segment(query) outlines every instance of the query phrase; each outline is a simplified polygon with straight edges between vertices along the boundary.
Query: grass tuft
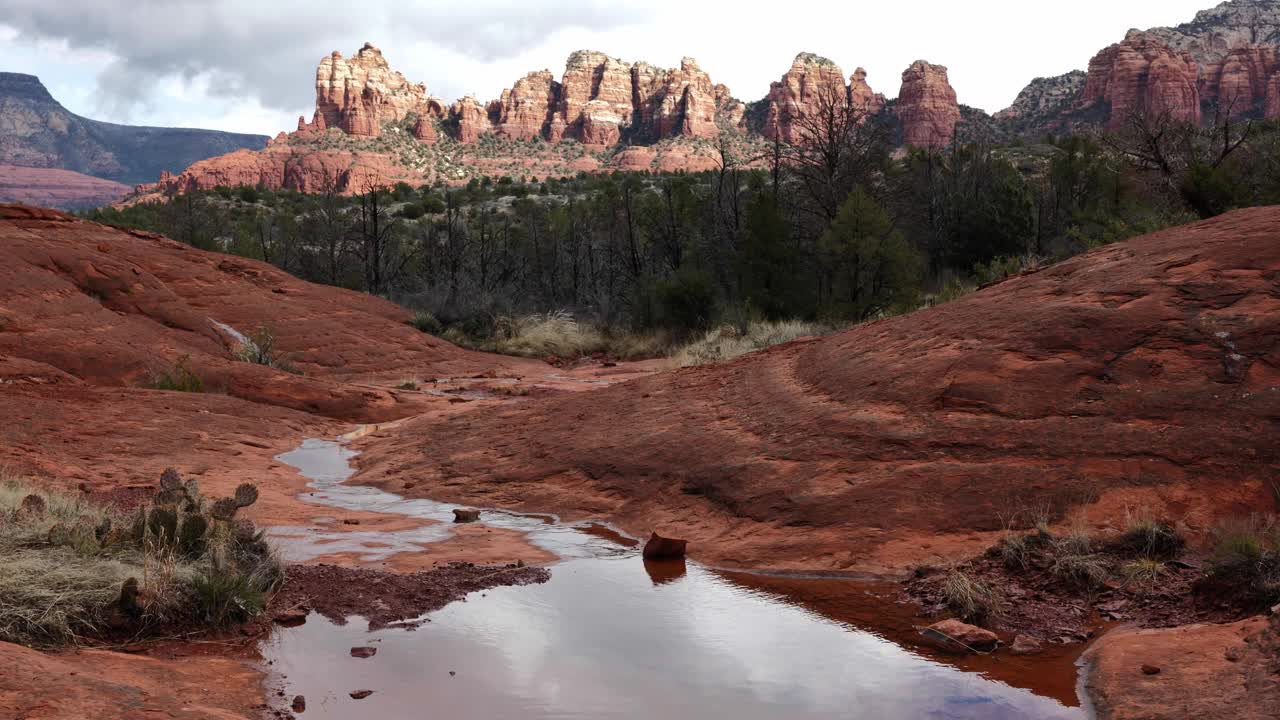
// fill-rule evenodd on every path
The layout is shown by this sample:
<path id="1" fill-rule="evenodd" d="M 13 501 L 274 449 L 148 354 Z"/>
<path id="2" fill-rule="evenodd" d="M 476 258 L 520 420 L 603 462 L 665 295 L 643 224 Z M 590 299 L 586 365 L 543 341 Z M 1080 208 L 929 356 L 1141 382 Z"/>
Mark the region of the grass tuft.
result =
<path id="1" fill-rule="evenodd" d="M 959 570 L 952 570 L 943 583 L 942 591 L 945 604 L 966 622 L 976 623 L 980 624 L 999 615 L 1000 597 L 989 583 L 980 581 Z"/>
<path id="2" fill-rule="evenodd" d="M 721 362 L 769 347 L 793 341 L 803 337 L 827 335 L 835 329 L 831 326 L 795 320 L 774 322 L 751 322 L 744 332 L 729 324 L 709 332 L 703 337 L 676 350 L 672 357 L 682 366 L 690 366 Z"/>
<path id="3" fill-rule="evenodd" d="M 203 381 L 189 366 L 189 356 L 183 355 L 176 360 L 171 366 L 160 368 L 153 372 L 148 385 L 151 389 L 199 393 L 204 391 Z"/>

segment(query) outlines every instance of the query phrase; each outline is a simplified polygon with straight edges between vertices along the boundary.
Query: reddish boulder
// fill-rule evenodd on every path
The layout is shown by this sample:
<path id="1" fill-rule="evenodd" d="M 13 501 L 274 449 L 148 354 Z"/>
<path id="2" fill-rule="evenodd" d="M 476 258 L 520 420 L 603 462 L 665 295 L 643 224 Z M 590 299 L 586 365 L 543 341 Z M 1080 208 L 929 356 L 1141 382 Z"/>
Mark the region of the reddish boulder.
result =
<path id="1" fill-rule="evenodd" d="M 986 653 L 994 651 L 1000 644 L 999 637 L 993 632 L 953 619 L 949 619 L 934 624 L 920 631 L 921 636 L 926 644 L 949 653 L 957 654 Z"/>
<path id="2" fill-rule="evenodd" d="M 471 523 L 479 521 L 481 512 L 480 510 L 476 509 L 455 508 L 453 511 L 455 523 Z"/>
<path id="3" fill-rule="evenodd" d="M 687 540 L 681 539 L 668 538 L 661 536 L 655 531 L 646 542 L 642 551 L 642 555 L 645 560 L 667 560 L 684 558 L 687 550 Z"/>
<path id="4" fill-rule="evenodd" d="M 952 144 L 960 114 L 956 93 L 949 82 L 947 68 L 920 60 L 912 64 L 903 74 L 896 112 L 902 124 L 904 146 L 941 148 Z"/>

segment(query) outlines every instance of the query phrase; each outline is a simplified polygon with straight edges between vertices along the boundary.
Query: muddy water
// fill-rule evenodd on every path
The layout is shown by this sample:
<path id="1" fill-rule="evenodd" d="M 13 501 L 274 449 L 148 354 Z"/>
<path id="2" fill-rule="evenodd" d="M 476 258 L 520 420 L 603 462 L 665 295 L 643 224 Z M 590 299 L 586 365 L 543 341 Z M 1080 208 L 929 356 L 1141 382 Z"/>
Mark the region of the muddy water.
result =
<path id="1" fill-rule="evenodd" d="M 696 564 L 645 564 L 634 549 L 610 540 L 607 529 L 547 522 L 542 518 L 486 511 L 485 523 L 525 531 L 533 542 L 566 558 L 552 568 L 552 580 L 541 586 L 492 589 L 429 615 L 430 621 L 415 631 L 393 628 L 370 633 L 358 617 L 339 627 L 314 614 L 304 626 L 280 631 L 262 648 L 288 694 L 307 696 L 306 718 L 918 718 L 1082 718 L 1084 711 L 1048 697 L 917 655 L 869 631 L 820 613 L 782 593 L 754 588 L 748 576 L 729 576 Z M 453 505 L 405 499 L 378 490 L 344 485 L 351 451 L 335 443 L 312 441 L 278 459 L 298 467 L 312 482 L 314 494 L 305 497 L 321 505 L 388 512 L 449 522 Z M 278 528 L 273 534 L 291 558 L 304 558 L 343 550 L 379 556 L 447 538 L 448 524 L 407 532 L 367 533 L 315 545 L 311 528 Z M 379 649 L 372 659 L 350 658 L 349 648 L 367 644 Z M 357 702 L 348 693 L 362 688 L 375 694 Z M 850 598 L 862 594 L 857 584 L 849 584 Z M 787 588 L 803 587 L 804 581 L 787 580 Z"/>

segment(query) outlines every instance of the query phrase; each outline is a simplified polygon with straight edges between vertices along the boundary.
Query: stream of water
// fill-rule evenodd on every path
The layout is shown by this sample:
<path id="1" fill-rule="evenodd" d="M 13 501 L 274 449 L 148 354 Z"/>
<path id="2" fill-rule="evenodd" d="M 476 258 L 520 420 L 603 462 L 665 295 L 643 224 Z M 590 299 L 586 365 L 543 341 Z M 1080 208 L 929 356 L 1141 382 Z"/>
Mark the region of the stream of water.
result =
<path id="1" fill-rule="evenodd" d="M 264 643 L 263 655 L 282 676 L 287 693 L 307 696 L 306 718 L 663 718 L 803 718 L 1074 719 L 1087 717 L 1083 709 L 918 655 L 877 635 L 696 564 L 646 565 L 636 551 L 608 540 L 582 526 L 504 512 L 485 511 L 482 522 L 527 533 L 530 541 L 565 558 L 553 566 L 551 580 L 539 586 L 494 588 L 430 614 L 430 622 L 415 630 L 390 628 L 371 633 L 358 618 L 339 626 L 314 613 L 302 627 L 281 630 Z M 321 506 L 385 512 L 440 521 L 423 529 L 393 532 L 328 532 L 311 528 L 275 528 L 270 532 L 290 560 L 300 561 L 336 552 L 356 552 L 373 561 L 449 537 L 454 505 L 405 498 L 372 488 L 345 485 L 354 451 L 338 443 L 312 440 L 277 458 L 304 473 L 314 490 L 304 498 Z M 351 658 L 348 649 L 368 644 L 378 648 L 372 659 Z M 360 688 L 375 691 L 370 697 L 355 701 L 347 693 Z"/>

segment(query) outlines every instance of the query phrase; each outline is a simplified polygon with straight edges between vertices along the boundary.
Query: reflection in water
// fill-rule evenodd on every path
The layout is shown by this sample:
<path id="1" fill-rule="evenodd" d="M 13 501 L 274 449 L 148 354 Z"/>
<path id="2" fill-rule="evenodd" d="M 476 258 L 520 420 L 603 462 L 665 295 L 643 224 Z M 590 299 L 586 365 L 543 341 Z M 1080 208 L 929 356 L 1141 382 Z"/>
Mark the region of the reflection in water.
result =
<path id="1" fill-rule="evenodd" d="M 687 574 L 686 560 L 684 558 L 669 560 L 643 560 L 644 568 L 654 586 L 666 584 L 683 578 Z"/>
<path id="2" fill-rule="evenodd" d="M 264 655 L 283 676 L 287 695 L 305 694 L 308 718 L 904 718 L 1082 718 L 1083 712 L 1054 700 L 930 660 L 865 631 L 693 563 L 644 563 L 637 552 L 576 528 L 511 514 L 485 511 L 482 522 L 529 532 L 531 540 L 569 559 L 554 566 L 550 582 L 539 586 L 492 589 L 429 615 L 432 621 L 413 631 L 391 628 L 369 633 L 362 621 L 337 626 L 314 614 L 303 627 L 279 630 L 263 647 Z M 350 452 L 332 443 L 310 443 L 281 458 L 312 476 L 316 500 L 325 504 L 446 520 L 454 506 L 337 484 L 351 473 L 343 467 Z M 351 659 L 351 646 L 378 646 L 376 657 Z M 347 693 L 364 687 L 375 691 L 371 697 L 356 702 Z"/>

